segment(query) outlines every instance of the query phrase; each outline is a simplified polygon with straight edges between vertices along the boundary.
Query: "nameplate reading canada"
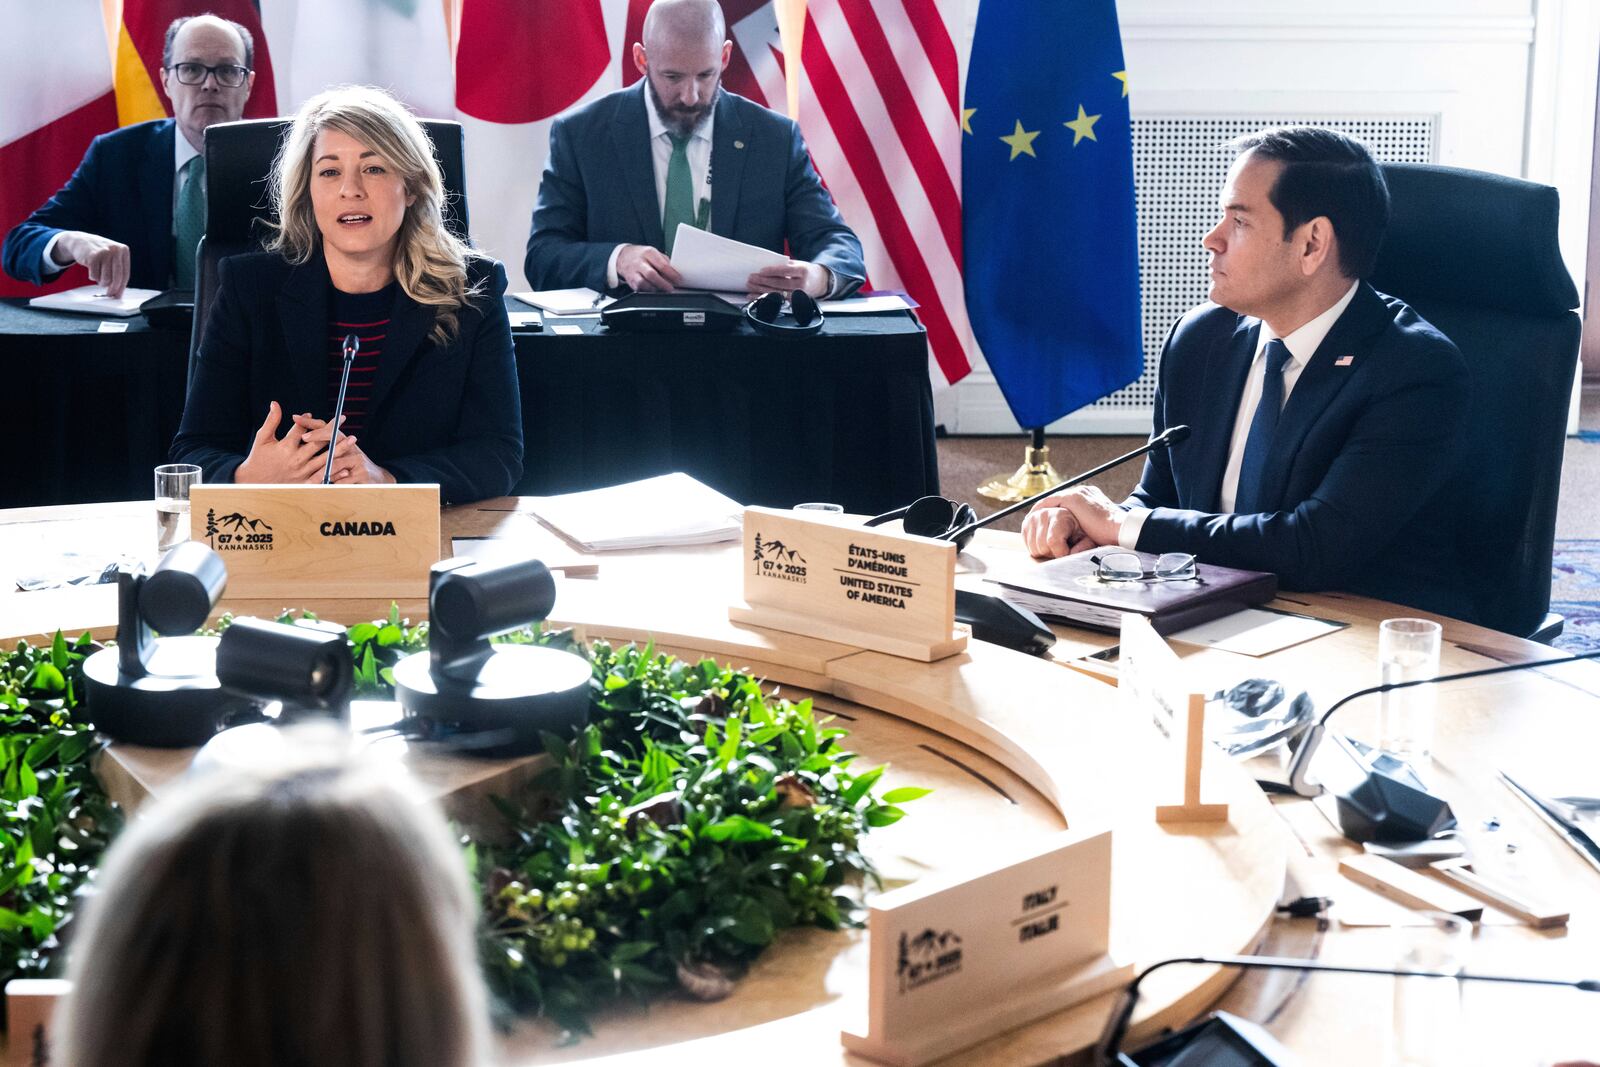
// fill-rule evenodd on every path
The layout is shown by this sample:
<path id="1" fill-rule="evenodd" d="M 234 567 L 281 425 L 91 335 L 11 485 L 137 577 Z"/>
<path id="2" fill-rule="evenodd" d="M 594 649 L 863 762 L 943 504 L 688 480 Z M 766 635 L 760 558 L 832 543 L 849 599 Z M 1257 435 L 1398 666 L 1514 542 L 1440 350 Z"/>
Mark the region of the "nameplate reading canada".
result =
<path id="1" fill-rule="evenodd" d="M 438 485 L 301 486 L 220 484 L 195 486 L 190 495 L 191 538 L 220 553 L 228 569 L 228 599 L 283 599 L 285 604 L 297 598 L 410 598 L 427 596 L 429 568 L 440 558 L 441 533 Z"/>
<path id="2" fill-rule="evenodd" d="M 808 517 L 796 512 L 750 507 L 744 514 L 743 602 L 730 608 L 731 619 L 927 661 L 949 656 L 965 647 L 966 633 L 954 624 L 954 567 L 957 550 L 953 543 L 929 538 L 867 529 L 849 521 Z"/>

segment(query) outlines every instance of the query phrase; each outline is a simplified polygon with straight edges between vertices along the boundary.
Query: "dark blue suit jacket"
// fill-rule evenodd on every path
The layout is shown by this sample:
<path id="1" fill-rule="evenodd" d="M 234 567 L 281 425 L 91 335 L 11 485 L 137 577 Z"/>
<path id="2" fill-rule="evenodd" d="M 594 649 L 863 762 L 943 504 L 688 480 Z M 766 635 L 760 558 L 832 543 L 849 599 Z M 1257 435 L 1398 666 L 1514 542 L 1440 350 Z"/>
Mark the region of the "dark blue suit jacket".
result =
<path id="1" fill-rule="evenodd" d="M 614 92 L 555 122 L 526 252 L 525 273 L 534 289 L 581 287 L 606 289 L 606 265 L 617 244 L 663 246 L 662 211 L 656 192 L 644 80 L 632 87 Z M 723 89 L 715 106 L 711 161 L 712 187 L 711 232 L 781 253 L 787 239 L 791 256 L 826 266 L 835 276 L 835 296 L 853 292 L 865 277 L 862 247 L 822 186 L 794 121 Z"/>
<path id="2" fill-rule="evenodd" d="M 164 290 L 172 283 L 175 121 L 166 119 L 136 124 L 96 137 L 73 176 L 49 201 L 9 232 L 0 251 L 5 273 L 21 281 L 43 285 L 61 273 L 42 274 L 42 252 L 55 233 L 66 229 L 93 233 L 127 245 L 131 253 L 131 287 Z"/>
<path id="3" fill-rule="evenodd" d="M 511 336 L 503 299 L 507 278 L 499 261 L 469 260 L 469 280 L 484 290 L 459 315 L 455 341 L 442 349 L 429 336 L 435 312 L 398 291 L 381 353 L 360 449 L 404 483 L 439 483 L 443 503 L 462 503 L 508 494 L 522 473 L 523 448 L 520 398 Z M 173 461 L 201 465 L 205 482 L 230 482 L 275 399 L 285 412 L 278 436 L 288 432 L 290 414 L 304 412 L 330 419 L 328 324 L 331 281 L 321 254 L 296 267 L 275 252 L 233 256 L 221 261 L 219 290 L 206 321 L 195 372 L 171 455 Z"/>
<path id="4" fill-rule="evenodd" d="M 1191 552 L 1203 562 L 1276 572 L 1284 589 L 1348 591 L 1469 619 L 1471 570 L 1455 555 L 1454 526 L 1471 518 L 1443 494 L 1457 438 L 1463 431 L 1469 388 L 1465 361 L 1453 344 L 1405 304 L 1364 284 L 1304 369 L 1286 401 L 1263 477 L 1270 510 L 1255 514 L 1218 514 L 1218 498 L 1237 411 L 1258 340 L 1260 322 L 1209 303 L 1189 313 L 1174 327 L 1165 344 L 1155 409 L 1155 432 L 1184 423 L 1193 429 L 1188 442 L 1148 455 L 1140 484 L 1126 503 L 1154 509 L 1140 532 L 1139 550 Z"/>

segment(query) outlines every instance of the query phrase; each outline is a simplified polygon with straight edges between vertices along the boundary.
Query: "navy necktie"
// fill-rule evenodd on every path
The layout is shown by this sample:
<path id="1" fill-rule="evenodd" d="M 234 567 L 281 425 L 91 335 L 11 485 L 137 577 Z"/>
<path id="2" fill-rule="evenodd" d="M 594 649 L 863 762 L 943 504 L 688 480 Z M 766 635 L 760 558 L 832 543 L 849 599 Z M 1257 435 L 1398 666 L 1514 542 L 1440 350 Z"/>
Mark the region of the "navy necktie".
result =
<path id="1" fill-rule="evenodd" d="M 1283 403 L 1283 370 L 1292 354 L 1281 339 L 1274 338 L 1265 345 L 1266 363 L 1260 398 L 1251 423 L 1241 465 L 1234 509 L 1235 513 L 1246 514 L 1262 511 L 1262 477 L 1271 451 L 1273 439 Z"/>

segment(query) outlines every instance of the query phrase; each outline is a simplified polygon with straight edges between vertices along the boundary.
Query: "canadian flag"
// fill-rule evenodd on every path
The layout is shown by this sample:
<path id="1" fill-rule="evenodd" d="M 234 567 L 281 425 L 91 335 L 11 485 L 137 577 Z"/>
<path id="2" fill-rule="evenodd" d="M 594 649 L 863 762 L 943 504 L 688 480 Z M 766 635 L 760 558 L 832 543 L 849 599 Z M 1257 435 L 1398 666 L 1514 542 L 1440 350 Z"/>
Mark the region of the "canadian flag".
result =
<path id="1" fill-rule="evenodd" d="M 43 204 L 72 174 L 95 136 L 118 127 L 106 27 L 98 0 L 58 0 L 54 2 L 12 5 L 6 16 L 6 32 L 0 35 L 0 193 L 0 234 L 8 231 Z M 0 276 L 0 296 L 37 296 L 41 289 Z M 44 292 L 88 284 L 83 268 L 73 267 Z M 49 75 L 43 75 L 37 58 L 50 56 Z"/>
<path id="2" fill-rule="evenodd" d="M 456 112 L 466 131 L 466 171 L 472 230 L 480 249 L 505 262 L 512 291 L 528 287 L 521 267 L 538 189 L 548 152 L 550 124 L 561 114 L 640 79 L 632 59 L 632 43 L 639 41 L 649 0 L 552 0 L 532 5 L 523 0 L 462 0 L 456 55 Z M 735 51 L 723 83 L 731 91 L 783 110 L 784 81 L 776 18 L 769 0 L 721 0 Z"/>

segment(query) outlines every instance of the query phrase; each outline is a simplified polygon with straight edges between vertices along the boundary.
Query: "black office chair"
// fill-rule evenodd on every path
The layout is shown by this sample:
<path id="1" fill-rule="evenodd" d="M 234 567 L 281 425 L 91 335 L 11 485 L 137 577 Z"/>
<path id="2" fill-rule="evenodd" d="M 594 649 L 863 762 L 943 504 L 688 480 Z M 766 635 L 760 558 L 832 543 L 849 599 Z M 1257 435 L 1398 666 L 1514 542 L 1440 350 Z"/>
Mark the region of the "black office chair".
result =
<path id="1" fill-rule="evenodd" d="M 207 228 L 197 250 L 193 319 L 187 377 L 192 385 L 198 348 L 209 306 L 216 292 L 219 262 L 229 256 L 258 249 L 268 234 L 266 223 L 274 220 L 268 197 L 268 178 L 280 144 L 293 122 L 287 119 L 259 119 L 217 124 L 206 129 L 205 144 L 207 192 Z M 445 191 L 444 220 L 448 231 L 468 241 L 469 221 L 464 175 L 464 132 L 458 121 L 424 120 L 420 123 L 432 141 L 442 171 Z"/>
<path id="2" fill-rule="evenodd" d="M 1451 479 L 1452 496 L 1461 508 L 1456 539 L 1460 565 L 1472 572 L 1477 623 L 1548 643 L 1561 633 L 1563 618 L 1549 613 L 1554 532 L 1566 425 L 1581 335 L 1577 292 L 1561 258 L 1557 240 L 1558 196 L 1555 188 L 1477 171 L 1429 165 L 1386 164 L 1382 167 L 1392 196 L 1392 217 L 1371 282 L 1377 289 L 1403 299 L 1453 341 L 1465 356 L 1472 382 L 1467 436 Z"/>

